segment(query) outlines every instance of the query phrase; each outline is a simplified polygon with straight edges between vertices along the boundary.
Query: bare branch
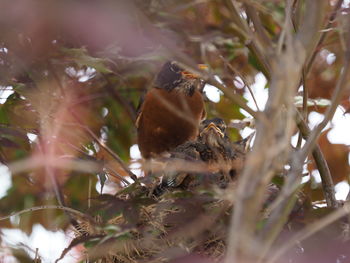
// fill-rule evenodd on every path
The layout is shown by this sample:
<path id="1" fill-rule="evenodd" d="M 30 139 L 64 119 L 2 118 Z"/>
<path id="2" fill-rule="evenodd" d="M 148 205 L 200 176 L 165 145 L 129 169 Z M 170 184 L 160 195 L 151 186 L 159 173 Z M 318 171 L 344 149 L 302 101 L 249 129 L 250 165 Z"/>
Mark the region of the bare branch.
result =
<path id="1" fill-rule="evenodd" d="M 251 20 L 253 22 L 254 26 L 257 36 L 260 40 L 260 42 L 264 48 L 270 48 L 272 47 L 274 43 L 272 42 L 270 38 L 267 34 L 263 26 L 258 13 L 254 6 L 249 3 L 245 3 L 244 5 L 247 15 Z"/>
<path id="2" fill-rule="evenodd" d="M 270 78 L 271 66 L 270 62 L 267 58 L 265 54 L 267 54 L 267 53 L 264 47 L 260 42 L 254 35 L 247 23 L 241 16 L 239 12 L 239 9 L 236 2 L 232 0 L 227 0 L 225 1 L 231 12 L 231 17 L 236 26 L 244 31 L 246 35 L 250 36 L 248 40 L 244 35 L 240 35 L 240 37 L 245 43 L 247 40 L 247 46 L 251 51 L 259 60 L 262 64 L 263 70 L 263 72 L 268 79 Z"/>
<path id="3" fill-rule="evenodd" d="M 281 168 L 289 159 L 291 153 L 290 144 L 290 139 L 294 129 L 294 106 L 293 102 L 296 90 L 307 55 L 314 46 L 314 40 L 322 21 L 325 2 L 307 0 L 307 10 L 313 10 L 312 14 L 304 14 L 303 24 L 300 26 L 300 30 L 295 36 L 290 22 L 287 23 L 285 48 L 280 55 L 276 54 L 270 59 L 272 68 L 269 96 L 264 113 L 267 120 L 267 124 L 257 121 L 257 134 L 253 150 L 248 156 L 243 174 L 239 179 L 234 212 L 232 219 L 227 256 L 225 262 L 248 260 L 254 261 L 258 256 L 264 244 L 266 236 L 262 240 L 256 239 L 256 228 L 266 187 L 274 175 L 276 170 Z M 290 182 L 285 184 L 285 188 L 293 185 L 301 172 L 303 160 L 296 155 L 292 168 L 293 176 L 290 176 Z M 273 233 L 278 232 L 286 219 L 272 222 Z M 292 2 L 288 1 L 287 15 L 290 16 Z M 276 211 L 284 211 L 280 205 Z M 269 240 L 274 240 L 274 236 Z"/>
<path id="4" fill-rule="evenodd" d="M 307 65 L 305 68 L 305 75 L 307 76 L 319 51 L 319 49 L 326 37 L 329 31 L 329 30 L 334 22 L 340 8 L 344 0 L 338 0 L 328 20 L 327 24 L 322 32 L 315 49 L 310 58 L 308 61 Z"/>
<path id="5" fill-rule="evenodd" d="M 224 57 L 220 55 L 220 58 L 224 61 L 225 65 L 229 67 L 232 72 L 237 75 L 241 78 L 245 86 L 248 90 L 251 95 L 251 96 L 258 111 L 260 111 L 259 107 L 256 100 L 255 96 L 250 86 L 245 80 L 244 76 L 229 63 Z"/>
<path id="6" fill-rule="evenodd" d="M 252 116 L 256 119 L 260 119 L 260 120 L 264 121 L 264 116 L 258 112 L 254 111 L 253 109 L 248 106 L 244 98 L 240 95 L 235 93 L 230 89 L 221 83 L 216 79 L 214 75 L 207 72 L 196 69 L 196 67 L 188 64 L 186 64 L 182 61 L 178 63 L 182 67 L 196 74 L 197 75 L 207 83 L 212 85 L 218 88 L 231 100 L 235 103 L 241 108 L 246 111 Z"/>
<path id="7" fill-rule="evenodd" d="M 0 217 L 0 221 L 2 221 L 11 218 L 9 217 L 20 215 L 24 213 L 36 211 L 40 210 L 55 209 L 66 211 L 70 213 L 75 214 L 77 217 L 87 219 L 92 222 L 94 222 L 94 219 L 87 215 L 79 211 L 68 207 L 57 205 L 42 205 L 44 206 L 39 206 L 33 207 L 16 212 L 10 214 L 10 215 L 2 217 Z"/>
<path id="8" fill-rule="evenodd" d="M 316 127 L 311 133 L 303 148 L 303 154 L 306 156 L 314 146 L 319 136 L 328 123 L 332 118 L 344 94 L 346 89 L 350 63 L 350 52 L 349 48 L 350 44 L 350 16 L 348 16 L 347 23 L 348 23 L 347 38 L 347 50 L 345 51 L 344 64 L 334 92 L 331 101 L 331 105 L 327 109 L 325 113 L 324 118 L 320 124 L 316 126 Z"/>
<path id="9" fill-rule="evenodd" d="M 335 197 L 334 183 L 333 182 L 329 168 L 326 161 L 323 156 L 322 152 L 319 146 L 317 144 L 316 147 L 313 149 L 312 154 L 320 174 L 322 181 L 322 185 L 326 201 L 328 206 L 334 208 L 338 206 L 338 203 Z M 300 113 L 298 113 L 297 116 L 297 124 L 301 134 L 305 140 L 306 139 L 308 138 L 310 134 L 310 130 L 305 122 L 305 120 L 304 122 Z"/>

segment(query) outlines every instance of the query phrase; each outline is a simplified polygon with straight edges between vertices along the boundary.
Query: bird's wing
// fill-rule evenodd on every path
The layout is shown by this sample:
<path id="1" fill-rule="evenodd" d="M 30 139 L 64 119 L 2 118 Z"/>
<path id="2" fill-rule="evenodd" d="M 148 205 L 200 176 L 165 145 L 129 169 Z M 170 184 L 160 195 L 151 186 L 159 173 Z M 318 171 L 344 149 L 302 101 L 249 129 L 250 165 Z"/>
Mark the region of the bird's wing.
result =
<path id="1" fill-rule="evenodd" d="M 144 99 L 146 95 L 147 91 L 145 90 L 142 94 L 139 100 L 139 102 L 138 106 L 136 110 L 136 118 L 135 125 L 137 129 L 139 126 L 140 119 L 142 115 L 142 111 L 143 107 Z"/>
<path id="2" fill-rule="evenodd" d="M 207 113 L 205 108 L 204 106 L 201 118 L 201 121 L 205 120 L 207 117 Z"/>

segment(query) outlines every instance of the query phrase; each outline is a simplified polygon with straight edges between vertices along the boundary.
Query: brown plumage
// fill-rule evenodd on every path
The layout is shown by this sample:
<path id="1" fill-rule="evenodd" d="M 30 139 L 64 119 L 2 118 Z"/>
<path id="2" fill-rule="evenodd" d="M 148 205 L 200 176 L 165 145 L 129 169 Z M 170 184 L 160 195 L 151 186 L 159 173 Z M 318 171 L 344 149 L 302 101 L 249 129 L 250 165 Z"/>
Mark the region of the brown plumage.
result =
<path id="1" fill-rule="evenodd" d="M 141 106 L 136 123 L 138 136 L 138 142 L 141 153 L 144 158 L 148 158 L 153 157 L 163 152 L 168 151 L 185 142 L 196 138 L 199 132 L 199 124 L 205 115 L 204 102 L 200 91 L 201 81 L 193 74 L 187 72 L 182 69 L 174 62 L 167 62 L 158 75 L 154 86 L 147 93 Z"/>

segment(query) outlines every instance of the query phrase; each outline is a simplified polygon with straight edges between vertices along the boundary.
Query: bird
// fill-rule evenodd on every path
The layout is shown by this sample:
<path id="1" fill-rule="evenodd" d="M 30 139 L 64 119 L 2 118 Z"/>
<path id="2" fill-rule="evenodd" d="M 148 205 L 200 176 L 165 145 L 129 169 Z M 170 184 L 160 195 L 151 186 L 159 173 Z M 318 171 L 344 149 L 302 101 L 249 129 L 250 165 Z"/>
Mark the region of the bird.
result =
<path id="1" fill-rule="evenodd" d="M 187 141 L 196 139 L 199 132 L 199 125 L 201 120 L 205 118 L 206 114 L 204 102 L 201 90 L 203 87 L 203 81 L 195 74 L 187 71 L 180 67 L 176 61 L 169 61 L 165 63 L 156 77 L 154 83 L 151 88 L 147 91 L 141 104 L 136 118 L 137 138 L 138 144 L 142 157 L 146 159 L 153 158 L 165 152 L 168 152 Z M 199 69 L 204 69 L 206 65 L 199 65 Z"/>
<path id="2" fill-rule="evenodd" d="M 200 125 L 200 131 L 198 139 L 199 143 L 196 149 L 199 151 L 201 159 L 206 162 L 216 162 L 224 160 L 229 160 L 234 158 L 235 153 L 232 147 L 232 143 L 226 133 L 226 123 L 220 118 L 215 118 L 204 120 Z"/>
<path id="3" fill-rule="evenodd" d="M 232 142 L 226 133 L 226 123 L 220 118 L 215 118 L 202 121 L 200 125 L 200 131 L 196 140 L 186 142 L 178 146 L 171 152 L 171 156 L 168 161 L 181 160 L 188 163 L 189 162 L 199 167 L 201 164 L 206 164 L 207 172 L 185 172 L 187 171 L 169 172 L 165 171 L 158 193 L 162 193 L 163 189 L 180 188 L 187 189 L 204 183 L 215 184 L 223 188 L 227 187 L 230 181 L 234 180 L 241 171 L 243 167 L 246 153 L 248 149 L 247 145 L 250 141 L 251 136 L 237 142 Z"/>
<path id="4" fill-rule="evenodd" d="M 201 160 L 209 164 L 209 168 L 212 173 L 218 173 L 223 175 L 226 181 L 235 178 L 242 170 L 247 150 L 247 148 L 242 146 L 242 141 L 232 142 L 226 133 L 226 123 L 220 118 L 214 118 L 212 119 L 204 120 L 200 126 L 200 132 L 198 139 L 197 150 L 199 153 Z"/>

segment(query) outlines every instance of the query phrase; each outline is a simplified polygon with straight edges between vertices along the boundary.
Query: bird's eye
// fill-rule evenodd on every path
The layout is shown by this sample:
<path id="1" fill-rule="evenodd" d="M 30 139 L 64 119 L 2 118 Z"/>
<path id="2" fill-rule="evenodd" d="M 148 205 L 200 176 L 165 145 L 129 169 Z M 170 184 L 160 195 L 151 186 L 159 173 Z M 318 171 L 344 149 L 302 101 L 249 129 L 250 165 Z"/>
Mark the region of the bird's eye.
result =
<path id="1" fill-rule="evenodd" d="M 217 126 L 219 127 L 221 131 L 225 131 L 226 129 L 226 124 L 223 122 L 219 122 L 221 123 Z"/>
<path id="2" fill-rule="evenodd" d="M 177 73 L 181 72 L 181 70 L 178 65 L 174 64 L 176 63 L 171 63 L 169 68 L 170 68 L 171 71 Z"/>

